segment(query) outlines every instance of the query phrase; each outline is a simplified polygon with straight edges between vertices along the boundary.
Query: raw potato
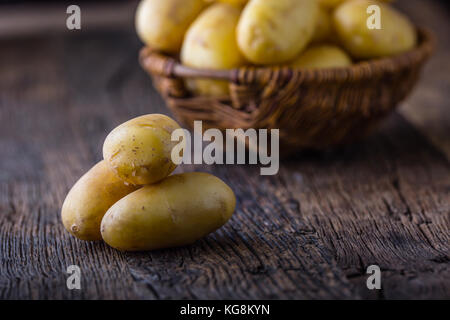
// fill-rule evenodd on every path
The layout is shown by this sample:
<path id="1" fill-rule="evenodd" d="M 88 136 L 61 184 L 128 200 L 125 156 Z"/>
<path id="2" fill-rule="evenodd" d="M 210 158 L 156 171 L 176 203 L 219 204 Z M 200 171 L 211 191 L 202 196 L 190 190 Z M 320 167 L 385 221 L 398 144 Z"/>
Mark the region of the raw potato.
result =
<path id="1" fill-rule="evenodd" d="M 125 196 L 138 189 L 135 186 L 127 185 L 116 176 L 110 169 L 105 160 L 98 163 L 77 181 L 68 194 L 63 204 L 61 214 L 63 223 L 65 227 L 71 234 L 80 239 L 90 241 L 101 240 L 100 226 L 103 216 L 112 205 Z"/>
<path id="2" fill-rule="evenodd" d="M 173 147 L 179 143 L 171 141 L 171 134 L 176 129 L 180 129 L 180 126 L 173 120 L 165 115 L 157 114 L 150 114 L 135 118 L 124 123 L 113 130 L 107 137 L 103 146 L 103 155 L 110 167 L 117 175 L 121 179 L 131 184 L 140 185 L 148 184 L 157 182 L 168 176 L 176 167 L 171 158 L 171 154 Z"/>
<path id="3" fill-rule="evenodd" d="M 194 242 L 219 228 L 229 220 L 235 209 L 236 200 L 233 191 L 221 180 L 209 174 L 195 172 L 171 176 L 157 184 L 146 186 L 122 199 L 109 209 L 102 221 L 101 228 L 102 237 L 106 243 L 117 249 L 127 251 L 139 251 L 166 248 L 186 245 Z"/>
<path id="4" fill-rule="evenodd" d="M 242 52 L 248 60 L 254 63 L 263 65 L 285 63 L 295 58 L 306 46 L 310 41 L 312 37 L 316 26 L 319 6 L 316 0 L 251 0 L 244 9 L 238 25 L 237 32 L 238 44 Z"/>
<path id="5" fill-rule="evenodd" d="M 181 60 L 184 65 L 192 67 L 210 69 L 230 69 L 242 66 L 246 62 L 237 45 L 235 30 L 240 16 L 241 10 L 236 7 L 227 4 L 217 3 L 205 10 L 192 25 L 187 32 L 182 49 L 181 56 Z M 191 79 L 186 82 L 189 89 L 199 95 L 216 96 L 228 94 L 229 90 L 228 82 L 223 81 L 199 79 Z"/>
<path id="6" fill-rule="evenodd" d="M 341 49 L 339 47 L 330 45 L 321 45 L 319 46 L 311 47 L 301 54 L 299 58 L 294 61 L 291 65 L 294 67 L 303 68 L 315 69 L 320 68 L 329 68 L 344 67 L 348 66 L 352 64 L 351 58 Z"/>
<path id="7" fill-rule="evenodd" d="M 343 3 L 352 0 L 319 0 L 320 5 L 324 8 L 328 9 L 332 9 Z M 392 2 L 392 0 L 382 0 L 380 1 L 388 2 Z"/>
<path id="8" fill-rule="evenodd" d="M 139 36 L 144 43 L 152 48 L 172 53 L 176 53 L 180 50 L 185 33 L 188 28 L 202 10 L 207 4 L 202 0 L 142 0 L 138 7 L 136 14 L 136 29 Z"/>
<path id="9" fill-rule="evenodd" d="M 319 3 L 323 8 L 330 9 L 337 7 L 337 6 L 346 1 L 347 0 L 319 0 Z"/>
<path id="10" fill-rule="evenodd" d="M 407 17 L 388 5 L 377 1 L 367 0 L 355 0 L 344 3 L 335 10 L 333 18 L 335 27 L 341 42 L 345 49 L 355 58 L 366 59 L 390 56 L 404 52 L 413 48 L 417 42 L 417 35 L 414 27 Z M 378 5 L 381 10 L 381 29 L 368 30 L 367 23 L 368 15 L 366 11 L 370 5 Z"/>

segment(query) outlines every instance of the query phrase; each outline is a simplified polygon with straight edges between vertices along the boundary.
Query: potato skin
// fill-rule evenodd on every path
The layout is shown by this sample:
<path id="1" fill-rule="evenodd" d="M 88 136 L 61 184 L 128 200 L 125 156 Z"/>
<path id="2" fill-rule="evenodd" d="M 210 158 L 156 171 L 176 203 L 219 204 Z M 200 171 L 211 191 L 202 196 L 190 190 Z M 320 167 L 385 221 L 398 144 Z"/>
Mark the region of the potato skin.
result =
<path id="1" fill-rule="evenodd" d="M 337 6 L 346 1 L 347 0 L 319 0 L 319 3 L 323 8 L 330 9 L 337 7 Z"/>
<path id="2" fill-rule="evenodd" d="M 243 6 L 249 1 L 247 0 L 204 0 L 209 3 L 214 2 L 228 3 L 229 4 L 242 7 Z"/>
<path id="3" fill-rule="evenodd" d="M 238 25 L 237 32 L 238 45 L 246 58 L 253 63 L 263 65 L 285 63 L 295 58 L 304 49 L 311 39 L 316 26 L 319 6 L 316 0 L 251 0 L 244 9 Z"/>
<path id="4" fill-rule="evenodd" d="M 388 5 L 378 1 L 368 0 L 352 0 L 341 5 L 334 11 L 333 20 L 335 28 L 341 43 L 348 52 L 354 57 L 360 59 L 380 58 L 381 57 L 390 56 L 404 52 L 413 48 L 417 42 L 417 35 L 414 27 L 407 17 Z M 370 5 L 378 5 L 381 10 L 381 30 L 371 30 L 367 28 L 367 20 L 369 16 L 366 11 Z"/>
<path id="5" fill-rule="evenodd" d="M 143 42 L 150 47 L 170 53 L 176 53 L 180 50 L 185 33 L 190 25 L 207 4 L 202 0 L 142 0 L 139 5 L 136 12 L 135 22 L 138 35 Z"/>
<path id="6" fill-rule="evenodd" d="M 121 179 L 131 184 L 138 185 L 150 184 L 161 180 L 168 176 L 176 167 L 171 158 L 171 154 L 173 147 L 179 142 L 171 142 L 171 136 L 172 132 L 180 127 L 173 119 L 161 114 L 150 114 L 138 117 L 121 124 L 110 133 L 105 140 L 103 147 L 103 155 L 110 167 L 116 174 Z"/>
<path id="7" fill-rule="evenodd" d="M 131 185 L 127 185 L 116 176 L 110 169 L 105 161 L 100 161 L 77 181 L 66 197 L 62 207 L 61 214 L 62 220 L 65 227 L 71 234 L 80 239 L 90 241 L 101 240 L 100 226 L 103 216 L 112 205 L 125 196 L 138 189 Z"/>
<path id="8" fill-rule="evenodd" d="M 291 66 L 301 68 L 313 69 L 322 68 L 333 68 L 350 66 L 352 62 L 351 58 L 343 50 L 336 46 L 330 45 L 318 45 L 309 48 L 305 51 L 293 62 L 292 62 Z"/>
<path id="9" fill-rule="evenodd" d="M 102 220 L 101 231 L 104 241 L 114 248 L 125 251 L 139 251 L 159 249 L 186 245 L 194 242 L 219 228 L 229 220 L 235 210 L 236 200 L 233 192 L 221 179 L 206 173 L 193 172 L 173 175 L 157 184 L 146 186 L 122 199 L 110 208 Z"/>
<path id="10" fill-rule="evenodd" d="M 240 16 L 241 10 L 234 6 L 223 3 L 218 3 L 211 6 L 203 12 L 191 26 L 186 34 L 181 53 L 181 60 L 184 65 L 192 67 L 217 70 L 218 69 L 230 69 L 242 66 L 246 62 L 237 45 L 235 30 Z M 190 90 L 199 95 L 215 96 L 228 94 L 229 90 L 227 82 L 201 79 L 192 80 L 187 80 L 187 85 Z"/>

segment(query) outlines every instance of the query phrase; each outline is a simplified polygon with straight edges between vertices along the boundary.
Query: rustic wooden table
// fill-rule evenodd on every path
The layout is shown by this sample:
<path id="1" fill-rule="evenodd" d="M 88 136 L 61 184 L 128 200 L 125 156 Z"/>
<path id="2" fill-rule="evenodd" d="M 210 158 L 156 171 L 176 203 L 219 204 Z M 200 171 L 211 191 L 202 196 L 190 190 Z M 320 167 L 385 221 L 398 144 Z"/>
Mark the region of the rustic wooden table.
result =
<path id="1" fill-rule="evenodd" d="M 421 81 L 414 93 L 376 133 L 360 143 L 327 153 L 306 153 L 282 162 L 279 176 L 261 177 L 256 166 L 184 166 L 177 171 L 208 171 L 225 180 L 235 191 L 238 199 L 237 210 L 231 221 L 222 229 L 191 246 L 175 249 L 141 253 L 121 253 L 100 242 L 82 242 L 70 236 L 60 223 L 60 207 L 68 190 L 80 176 L 101 158 L 101 145 L 107 133 L 119 123 L 141 114 L 167 111 L 137 62 L 139 43 L 131 29 L 127 31 L 82 32 L 73 34 L 34 37 L 0 41 L 0 256 L 0 298 L 51 299 L 130 299 L 203 298 L 213 299 L 394 298 L 450 298 L 450 108 L 450 47 L 448 35 L 450 15 L 444 5 L 436 2 L 413 0 L 398 3 L 419 23 L 427 25 L 436 32 L 440 40 L 438 51 L 426 68 Z M 366 268 L 372 264 L 380 265 L 382 272 L 382 290 L 368 291 Z M 66 267 L 73 264 L 81 266 L 82 290 L 66 289 Z"/>

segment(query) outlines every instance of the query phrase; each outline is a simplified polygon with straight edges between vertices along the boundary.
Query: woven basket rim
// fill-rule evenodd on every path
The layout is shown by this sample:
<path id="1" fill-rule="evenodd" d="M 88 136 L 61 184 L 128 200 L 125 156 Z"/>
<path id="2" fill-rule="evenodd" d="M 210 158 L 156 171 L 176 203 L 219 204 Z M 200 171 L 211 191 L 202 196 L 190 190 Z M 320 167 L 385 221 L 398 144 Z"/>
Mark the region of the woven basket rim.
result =
<path id="1" fill-rule="evenodd" d="M 418 35 L 418 45 L 414 48 L 408 51 L 394 56 L 362 61 L 356 63 L 348 67 L 315 69 L 308 69 L 296 68 L 285 66 L 272 66 L 268 67 L 256 66 L 245 66 L 238 68 L 226 70 L 216 70 L 188 67 L 180 63 L 177 58 L 147 47 L 143 48 L 140 53 L 140 61 L 142 66 L 152 75 L 174 78 L 199 78 L 220 80 L 224 80 L 239 84 L 249 84 L 267 81 L 267 75 L 275 71 L 280 72 L 290 78 L 295 71 L 299 74 L 304 81 L 312 81 L 317 80 L 322 82 L 327 81 L 339 82 L 356 80 L 359 81 L 377 76 L 381 76 L 386 73 L 392 73 L 400 70 L 412 64 L 416 64 L 430 56 L 434 49 L 435 43 L 435 37 L 429 29 L 423 28 L 416 28 Z"/>

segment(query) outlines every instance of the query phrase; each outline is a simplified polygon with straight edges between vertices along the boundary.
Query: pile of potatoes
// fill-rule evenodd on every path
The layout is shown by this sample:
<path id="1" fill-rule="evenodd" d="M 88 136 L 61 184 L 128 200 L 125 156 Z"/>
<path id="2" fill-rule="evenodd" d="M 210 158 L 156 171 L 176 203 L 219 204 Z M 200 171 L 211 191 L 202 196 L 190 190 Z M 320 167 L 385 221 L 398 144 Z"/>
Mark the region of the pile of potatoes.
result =
<path id="1" fill-rule="evenodd" d="M 209 174 L 196 172 L 170 175 L 176 167 L 171 156 L 173 147 L 178 143 L 171 141 L 171 133 L 180 127 L 175 121 L 166 116 L 158 114 L 150 114 L 133 119 L 118 126 L 107 137 L 103 146 L 103 159 L 77 181 L 68 194 L 63 204 L 61 213 L 64 226 L 71 234 L 80 239 L 91 241 L 103 239 L 107 244 L 119 250 L 132 251 L 151 250 L 186 245 L 192 243 L 219 228 L 229 220 L 235 209 L 236 200 L 233 192 L 223 181 Z"/>
<path id="2" fill-rule="evenodd" d="M 268 66 L 278 65 L 300 68 L 321 68 L 346 67 L 357 61 L 395 55 L 411 49 L 416 45 L 417 39 L 415 28 L 406 17 L 388 4 L 389 0 L 219 0 L 142 0 L 136 12 L 136 25 L 137 33 L 144 43 L 150 47 L 169 54 L 179 54 L 182 63 L 186 66 L 216 70 L 237 68 L 245 65 Z M 196 80 L 190 79 L 186 84 L 193 93 L 200 95 L 221 95 L 229 93 L 227 83 L 211 80 Z M 379 5 L 381 12 L 381 29 L 368 29 L 367 24 L 368 15 L 367 8 L 372 5 Z"/>

